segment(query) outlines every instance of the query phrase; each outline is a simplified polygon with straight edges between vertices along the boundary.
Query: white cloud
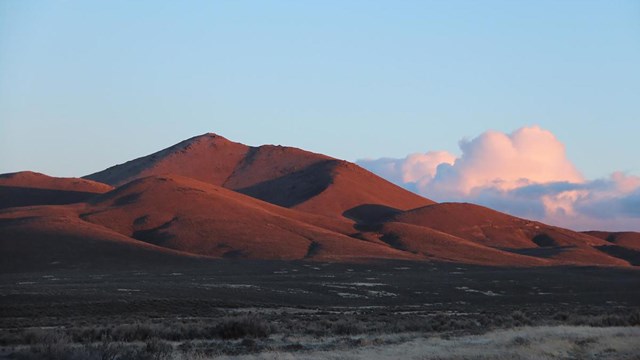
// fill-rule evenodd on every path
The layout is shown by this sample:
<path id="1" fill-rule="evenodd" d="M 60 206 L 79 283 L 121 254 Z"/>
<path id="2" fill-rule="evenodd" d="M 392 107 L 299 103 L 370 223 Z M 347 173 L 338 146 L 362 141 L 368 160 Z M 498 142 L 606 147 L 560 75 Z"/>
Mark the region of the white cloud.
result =
<path id="1" fill-rule="evenodd" d="M 460 141 L 461 156 L 457 158 L 450 153 L 439 151 L 431 151 L 424 154 L 412 154 L 403 159 L 360 160 L 358 164 L 402 186 L 438 201 L 465 201 L 474 202 L 516 215 L 539 220 L 556 225 L 582 230 L 599 228 L 605 230 L 640 230 L 640 177 L 632 176 L 619 172 L 613 173 L 609 178 L 589 181 L 585 179 L 567 157 L 564 145 L 549 131 L 536 126 L 521 128 L 510 134 L 493 131 L 488 131 L 473 139 Z"/>
<path id="2" fill-rule="evenodd" d="M 359 160 L 358 164 L 383 177 L 395 183 L 402 184 L 417 183 L 426 183 L 431 181 L 436 174 L 437 167 L 442 164 L 453 164 L 455 160 L 455 156 L 445 151 L 431 151 L 423 154 L 419 153 L 411 154 L 402 159 L 385 158 L 373 160 Z"/>

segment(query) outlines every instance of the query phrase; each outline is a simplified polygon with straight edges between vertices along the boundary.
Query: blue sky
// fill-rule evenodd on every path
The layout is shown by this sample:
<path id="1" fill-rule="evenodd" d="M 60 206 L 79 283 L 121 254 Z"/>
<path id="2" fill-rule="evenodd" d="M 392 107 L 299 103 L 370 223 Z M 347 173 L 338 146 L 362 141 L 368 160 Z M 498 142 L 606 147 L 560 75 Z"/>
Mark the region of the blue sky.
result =
<path id="1" fill-rule="evenodd" d="M 640 1 L 138 1 L 51 1 L 3 0 L 0 9 L 0 173 L 28 169 L 60 176 L 81 176 L 157 150 L 203 132 L 216 132 L 233 140 L 254 145 L 272 143 L 295 146 L 353 161 L 363 158 L 403 157 L 410 153 L 443 150 L 459 155 L 458 140 L 475 137 L 489 129 L 508 133 L 524 126 L 537 125 L 552 132 L 566 147 L 568 157 L 587 179 L 601 178 L 617 170 L 640 176 Z"/>

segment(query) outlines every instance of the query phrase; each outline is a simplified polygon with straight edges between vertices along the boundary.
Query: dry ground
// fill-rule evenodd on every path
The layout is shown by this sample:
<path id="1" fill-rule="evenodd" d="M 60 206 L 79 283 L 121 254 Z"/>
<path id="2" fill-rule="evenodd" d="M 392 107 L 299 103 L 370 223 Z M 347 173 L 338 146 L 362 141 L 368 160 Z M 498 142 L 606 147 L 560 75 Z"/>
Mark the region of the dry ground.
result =
<path id="1" fill-rule="evenodd" d="M 346 264 L 303 262 L 233 261 L 195 261 L 152 268 L 132 266 L 72 268 L 56 264 L 42 270 L 0 274 L 0 358 L 29 359 L 202 359 L 221 358 L 398 359 L 640 359 L 637 339 L 640 334 L 640 272 L 628 269 L 581 267 L 543 268 L 493 268 L 442 263 L 384 262 L 369 264 Z"/>

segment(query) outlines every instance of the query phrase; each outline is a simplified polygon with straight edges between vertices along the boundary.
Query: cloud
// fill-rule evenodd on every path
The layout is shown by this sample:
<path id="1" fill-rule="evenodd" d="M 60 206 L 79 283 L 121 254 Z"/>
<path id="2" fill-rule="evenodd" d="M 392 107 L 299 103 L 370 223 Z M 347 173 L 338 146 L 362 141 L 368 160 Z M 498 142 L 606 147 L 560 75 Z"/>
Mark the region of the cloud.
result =
<path id="1" fill-rule="evenodd" d="M 615 172 L 605 179 L 586 180 L 567 157 L 564 145 L 549 131 L 536 126 L 519 128 L 510 134 L 493 131 L 488 131 L 470 140 L 464 139 L 458 144 L 462 152 L 459 158 L 445 151 L 432 151 L 422 154 L 412 154 L 403 159 L 359 160 L 358 164 L 397 184 L 438 201 L 466 201 L 473 202 L 515 215 L 543 221 L 552 224 L 582 230 L 599 228 L 605 230 L 640 230 L 640 177 Z"/>
<path id="2" fill-rule="evenodd" d="M 583 182 L 583 177 L 566 157 L 564 145 L 550 132 L 537 127 L 524 127 L 511 134 L 506 134 L 494 131 L 488 131 L 471 140 L 462 140 L 459 144 L 462 154 L 454 163 L 440 168 L 433 180 L 426 183 L 421 187 L 423 192 L 432 192 L 449 196 L 467 196 L 487 188 L 494 188 L 500 190 L 510 190 L 532 184 L 564 181 L 569 182 Z"/>
<path id="3" fill-rule="evenodd" d="M 444 164 L 453 164 L 455 160 L 455 156 L 445 151 L 431 151 L 423 154 L 419 153 L 411 154 L 402 159 L 385 158 L 373 160 L 359 160 L 357 163 L 382 177 L 397 184 L 403 184 L 407 186 L 411 186 L 415 191 L 415 185 L 420 184 L 425 184 L 431 181 L 436 174 L 438 166 Z"/>

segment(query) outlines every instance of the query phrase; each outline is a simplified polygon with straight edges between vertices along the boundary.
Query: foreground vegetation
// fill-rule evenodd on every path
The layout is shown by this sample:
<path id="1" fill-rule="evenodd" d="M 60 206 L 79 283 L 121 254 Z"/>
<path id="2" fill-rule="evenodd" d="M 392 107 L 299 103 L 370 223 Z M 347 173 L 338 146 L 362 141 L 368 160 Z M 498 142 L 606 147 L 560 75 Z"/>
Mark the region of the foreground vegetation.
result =
<path id="1" fill-rule="evenodd" d="M 120 318 L 120 323 L 92 324 L 86 320 L 53 327 L 28 327 L 4 329 L 0 333 L 0 342 L 5 355 L 15 359 L 193 359 L 204 359 L 222 356 L 271 356 L 275 354 L 290 353 L 305 357 L 320 352 L 356 351 L 360 348 L 399 346 L 410 341 L 420 341 L 427 355 L 429 346 L 436 346 L 433 339 L 439 339 L 438 346 L 447 348 L 446 342 L 466 337 L 490 334 L 496 330 L 541 327 L 550 328 L 582 326 L 580 332 L 596 328 L 617 328 L 619 334 L 640 334 L 640 311 L 624 309 L 603 314 L 595 309 L 570 312 L 563 311 L 544 314 L 533 310 L 518 310 L 505 314 L 484 312 L 470 313 L 440 312 L 434 313 L 424 310 L 390 310 L 386 309 L 334 310 L 284 309 L 237 309 L 224 311 L 226 315 L 215 318 L 191 318 L 153 319 L 128 323 Z M 521 330 L 521 334 L 513 337 L 512 347 L 528 348 L 535 342 L 542 344 L 551 340 L 529 337 L 531 330 Z M 594 339 L 576 334 L 576 345 L 596 343 Z M 614 347 L 608 347 L 611 356 L 619 351 Z M 609 340 L 601 338 L 602 346 Z"/>
<path id="2" fill-rule="evenodd" d="M 257 339 L 247 338 L 240 340 L 206 340 L 175 342 L 165 341 L 153 338 L 143 342 L 127 342 L 113 341 L 105 337 L 102 341 L 94 343 L 75 344 L 61 333 L 49 333 L 30 346 L 19 346 L 12 349 L 2 349 L 9 359 L 79 359 L 96 360 L 161 359 L 168 360 L 191 359 L 358 359 L 407 359 L 428 360 L 535 359 L 621 359 L 638 360 L 640 352 L 640 327 L 606 327 L 602 328 L 561 326 L 516 328 L 505 330 L 496 330 L 479 335 L 454 336 L 414 333 L 390 334 L 311 338 L 303 336 L 294 339 L 278 336 Z"/>
<path id="3" fill-rule="evenodd" d="M 78 268 L 52 264 L 40 271 L 0 273 L 0 359 L 82 359 L 95 360 L 163 359 L 168 360 L 191 359 L 418 359 L 639 359 L 638 339 L 640 326 L 640 277 L 635 270 L 611 268 L 492 268 L 446 263 L 385 262 L 368 264 L 216 261 L 189 265 L 171 264 L 155 268 Z"/>

